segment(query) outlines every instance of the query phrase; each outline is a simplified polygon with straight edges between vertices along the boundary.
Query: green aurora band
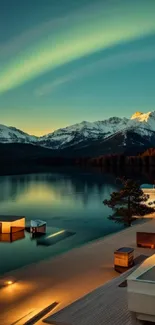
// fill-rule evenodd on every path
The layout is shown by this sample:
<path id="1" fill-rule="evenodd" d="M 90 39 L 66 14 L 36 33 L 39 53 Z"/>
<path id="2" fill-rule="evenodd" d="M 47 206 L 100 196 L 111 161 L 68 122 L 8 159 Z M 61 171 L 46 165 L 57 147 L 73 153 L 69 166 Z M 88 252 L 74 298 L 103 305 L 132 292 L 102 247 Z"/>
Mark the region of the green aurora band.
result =
<path id="1" fill-rule="evenodd" d="M 146 2 L 142 1 L 138 1 L 134 6 L 134 10 L 130 3 L 110 8 L 105 11 L 99 7 L 93 12 L 87 12 L 86 15 L 79 13 L 74 16 L 71 16 L 67 23 L 62 22 L 62 26 L 52 34 L 52 32 L 48 33 L 48 35 L 42 36 L 34 46 L 31 44 L 25 51 L 14 58 L 1 70 L 0 81 L 0 93 L 3 93 L 20 85 L 46 72 L 65 64 L 89 55 L 101 50 L 109 48 L 121 43 L 131 41 L 155 33 L 155 21 L 154 17 L 155 7 L 155 1 L 147 0 Z"/>

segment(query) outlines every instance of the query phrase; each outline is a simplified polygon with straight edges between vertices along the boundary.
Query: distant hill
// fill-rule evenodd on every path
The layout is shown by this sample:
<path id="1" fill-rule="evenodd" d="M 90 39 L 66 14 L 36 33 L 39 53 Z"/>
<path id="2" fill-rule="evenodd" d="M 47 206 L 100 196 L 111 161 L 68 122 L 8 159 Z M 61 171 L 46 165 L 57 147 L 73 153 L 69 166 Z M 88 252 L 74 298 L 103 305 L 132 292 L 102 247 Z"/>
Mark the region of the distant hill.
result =
<path id="1" fill-rule="evenodd" d="M 46 169 L 50 169 L 54 166 L 63 166 L 70 163 L 67 158 L 63 158 L 59 155 L 59 151 L 56 152 L 52 150 L 30 144 L 12 143 L 10 144 L 0 144 L 0 175 L 7 174 L 13 174 L 28 173 L 42 171 L 46 171 Z"/>
<path id="2" fill-rule="evenodd" d="M 2 162 L 7 160 L 14 161 L 28 159 L 34 159 L 38 157 L 42 157 L 45 156 L 51 157 L 55 155 L 55 154 L 52 150 L 35 145 L 30 144 L 14 143 L 10 143 L 4 144 L 0 143 L 0 160 L 1 164 Z"/>

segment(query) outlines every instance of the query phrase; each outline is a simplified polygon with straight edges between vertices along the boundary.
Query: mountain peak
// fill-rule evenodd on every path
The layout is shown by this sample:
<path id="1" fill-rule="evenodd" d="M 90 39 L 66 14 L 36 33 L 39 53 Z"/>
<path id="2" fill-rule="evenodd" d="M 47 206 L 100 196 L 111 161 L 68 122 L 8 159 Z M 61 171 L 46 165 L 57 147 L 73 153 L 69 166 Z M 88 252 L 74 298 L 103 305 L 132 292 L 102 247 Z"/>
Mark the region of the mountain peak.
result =
<path id="1" fill-rule="evenodd" d="M 139 112 L 137 112 L 133 114 L 131 118 L 131 120 L 135 120 L 135 119 L 140 122 L 147 122 L 149 120 L 150 116 L 152 113 L 152 112 L 145 113 Z"/>
<path id="2" fill-rule="evenodd" d="M 117 140 L 124 141 L 119 145 L 122 145 L 122 148 L 129 146 L 131 147 L 138 144 L 140 147 L 144 145 L 149 146 L 155 143 L 155 111 L 146 113 L 138 112 L 132 115 L 131 119 L 126 118 L 122 118 L 115 116 L 105 120 L 92 122 L 86 121 L 62 128 L 41 137 L 35 137 L 25 133 L 13 127 L 8 127 L 0 124 L 0 143 L 28 143 L 52 149 L 68 149 L 74 148 L 74 150 L 91 146 L 95 146 L 95 144 L 101 144 L 104 148 L 103 142 L 110 146 L 108 151 L 112 150 L 113 143 L 117 144 Z"/>

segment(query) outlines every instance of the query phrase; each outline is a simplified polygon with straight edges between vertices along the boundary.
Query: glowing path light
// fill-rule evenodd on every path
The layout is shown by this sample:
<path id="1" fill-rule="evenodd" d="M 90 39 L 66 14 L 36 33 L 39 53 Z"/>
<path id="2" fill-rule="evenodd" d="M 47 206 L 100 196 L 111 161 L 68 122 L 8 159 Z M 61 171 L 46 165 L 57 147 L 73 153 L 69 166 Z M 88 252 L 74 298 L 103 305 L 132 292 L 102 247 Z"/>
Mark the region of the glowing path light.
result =
<path id="1" fill-rule="evenodd" d="M 60 231 L 46 237 L 47 238 L 51 238 L 59 235 L 60 234 L 64 233 L 65 231 L 66 230 L 61 230 L 63 231 Z"/>
<path id="2" fill-rule="evenodd" d="M 38 45 L 32 45 L 25 52 L 20 55 L 9 64 L 5 66 L 0 75 L 0 93 L 5 92 L 22 84 L 45 72 L 56 68 L 60 66 L 107 48 L 123 42 L 127 42 L 152 33 L 155 33 L 155 21 L 154 17 L 155 7 L 155 1 L 150 0 L 144 1 L 137 1 L 135 5 L 131 7 L 131 2 L 127 1 L 123 1 L 123 3 L 116 3 L 116 6 L 110 8 L 105 12 L 99 8 L 94 12 L 88 12 L 86 16 L 79 12 L 75 20 L 71 19 L 69 24 L 62 26 L 53 35 L 51 34 L 38 41 Z"/>

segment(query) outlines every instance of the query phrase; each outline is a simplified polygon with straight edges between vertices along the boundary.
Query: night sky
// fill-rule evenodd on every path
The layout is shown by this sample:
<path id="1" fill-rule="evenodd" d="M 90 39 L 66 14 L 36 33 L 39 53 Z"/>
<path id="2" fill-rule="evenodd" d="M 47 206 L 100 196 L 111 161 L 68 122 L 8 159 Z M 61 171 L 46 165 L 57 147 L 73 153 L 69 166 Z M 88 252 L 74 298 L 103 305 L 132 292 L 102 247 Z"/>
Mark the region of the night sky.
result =
<path id="1" fill-rule="evenodd" d="M 0 0 L 0 123 L 17 127 L 29 133 L 39 135 L 47 133 L 59 128 L 80 122 L 84 120 L 91 121 L 101 120 L 113 116 L 124 116 L 129 117 L 136 111 L 147 112 L 155 109 L 155 0 L 149 0 L 9 0 Z"/>

